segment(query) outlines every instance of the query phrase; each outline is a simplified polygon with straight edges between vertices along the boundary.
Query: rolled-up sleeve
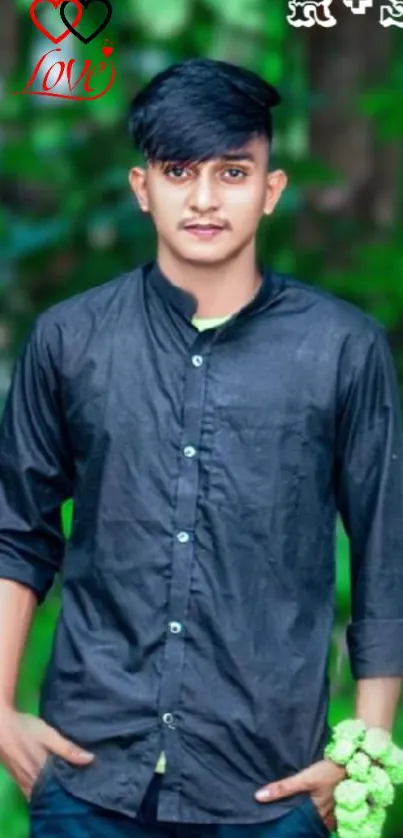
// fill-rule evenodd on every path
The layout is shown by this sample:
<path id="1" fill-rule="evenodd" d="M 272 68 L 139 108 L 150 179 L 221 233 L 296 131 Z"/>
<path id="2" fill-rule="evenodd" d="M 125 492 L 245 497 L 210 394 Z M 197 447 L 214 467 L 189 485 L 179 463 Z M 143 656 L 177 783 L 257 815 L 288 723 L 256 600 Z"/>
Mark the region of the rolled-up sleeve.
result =
<path id="1" fill-rule="evenodd" d="M 65 544 L 61 519 L 61 503 L 73 493 L 74 468 L 61 410 L 57 370 L 50 346 L 49 332 L 44 315 L 39 315 L 15 363 L 0 426 L 0 577 L 16 581 L 30 588 L 36 593 L 39 604 L 45 599 L 63 559 Z"/>
<path id="2" fill-rule="evenodd" d="M 396 372 L 387 336 L 380 324 L 374 331 L 370 340 L 362 341 L 357 349 L 348 348 L 350 373 L 344 372 L 341 376 L 337 430 L 336 461 L 336 492 L 337 504 L 350 544 L 351 614 L 346 636 L 352 675 L 355 680 L 361 678 L 403 676 L 403 442 L 401 408 Z"/>

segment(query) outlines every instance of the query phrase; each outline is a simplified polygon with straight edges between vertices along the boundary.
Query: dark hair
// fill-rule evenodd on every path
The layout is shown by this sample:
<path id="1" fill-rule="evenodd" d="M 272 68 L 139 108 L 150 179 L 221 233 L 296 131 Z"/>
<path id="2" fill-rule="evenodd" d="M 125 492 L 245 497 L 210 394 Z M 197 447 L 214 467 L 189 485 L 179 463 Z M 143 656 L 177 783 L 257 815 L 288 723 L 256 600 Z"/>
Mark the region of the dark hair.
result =
<path id="1" fill-rule="evenodd" d="M 223 61 L 204 58 L 192 58 L 173 65 L 156 75 L 131 101 L 129 119 L 129 132 L 136 148 L 151 162 L 175 161 L 180 162 L 200 161 L 221 156 L 233 149 L 241 147 L 256 136 L 265 136 L 270 144 L 272 137 L 272 122 L 270 109 L 280 103 L 281 99 L 277 90 L 252 71 Z"/>

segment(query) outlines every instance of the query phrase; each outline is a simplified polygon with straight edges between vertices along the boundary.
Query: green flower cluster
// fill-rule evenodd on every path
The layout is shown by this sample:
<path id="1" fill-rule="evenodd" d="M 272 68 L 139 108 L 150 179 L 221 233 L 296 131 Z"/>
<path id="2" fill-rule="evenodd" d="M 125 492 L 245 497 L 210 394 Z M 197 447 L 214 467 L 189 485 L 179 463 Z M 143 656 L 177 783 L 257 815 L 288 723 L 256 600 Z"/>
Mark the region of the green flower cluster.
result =
<path id="1" fill-rule="evenodd" d="M 381 838 L 383 828 L 386 818 L 386 809 L 394 800 L 394 786 L 403 783 L 403 751 L 393 743 L 389 732 L 381 728 L 367 729 L 363 721 L 359 719 L 343 721 L 334 727 L 331 740 L 325 748 L 324 757 L 346 768 L 347 779 L 337 785 L 334 795 L 338 838 Z"/>

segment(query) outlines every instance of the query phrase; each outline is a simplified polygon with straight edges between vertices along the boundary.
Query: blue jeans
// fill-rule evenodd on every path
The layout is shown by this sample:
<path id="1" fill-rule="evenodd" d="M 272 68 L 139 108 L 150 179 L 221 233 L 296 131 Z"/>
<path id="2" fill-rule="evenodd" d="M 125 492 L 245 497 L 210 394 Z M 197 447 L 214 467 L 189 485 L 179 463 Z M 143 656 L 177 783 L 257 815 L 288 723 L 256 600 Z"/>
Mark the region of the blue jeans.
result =
<path id="1" fill-rule="evenodd" d="M 155 773 L 135 819 L 88 803 L 68 793 L 58 782 L 52 773 L 48 776 L 46 772 L 34 791 L 29 805 L 30 827 L 30 838 L 329 838 L 331 832 L 325 827 L 310 798 L 289 813 L 266 824 L 246 825 L 166 823 L 156 821 L 156 814 L 160 776 Z"/>

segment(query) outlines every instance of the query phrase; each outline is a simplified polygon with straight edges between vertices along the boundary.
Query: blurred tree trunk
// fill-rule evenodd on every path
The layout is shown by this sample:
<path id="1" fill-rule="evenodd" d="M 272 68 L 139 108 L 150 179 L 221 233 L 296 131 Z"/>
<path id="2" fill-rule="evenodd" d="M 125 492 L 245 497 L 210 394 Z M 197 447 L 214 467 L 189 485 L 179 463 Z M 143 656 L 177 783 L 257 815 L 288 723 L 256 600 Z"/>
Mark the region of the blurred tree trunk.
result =
<path id="1" fill-rule="evenodd" d="M 318 247 L 324 255 L 324 269 L 342 269 L 348 265 L 351 247 L 358 241 L 381 239 L 397 218 L 400 156 L 400 144 L 390 142 L 382 144 L 376 140 L 374 128 L 369 119 L 357 113 L 356 100 L 362 91 L 383 85 L 390 64 L 394 32 L 380 25 L 377 10 L 368 10 L 365 15 L 355 15 L 339 0 L 332 5 L 332 11 L 338 21 L 337 25 L 327 29 L 315 26 L 303 33 L 306 43 L 308 66 L 308 85 L 313 92 L 318 103 L 313 110 L 310 126 L 310 154 L 341 174 L 341 184 L 307 188 L 306 193 L 306 205 L 296 222 L 296 245 L 303 250 L 315 251 Z"/>
<path id="2" fill-rule="evenodd" d="M 0 39 L 0 76 L 1 84 L 4 85 L 5 79 L 14 68 L 18 55 L 17 30 L 17 10 L 14 0 L 1 0 L 1 16 Z"/>

